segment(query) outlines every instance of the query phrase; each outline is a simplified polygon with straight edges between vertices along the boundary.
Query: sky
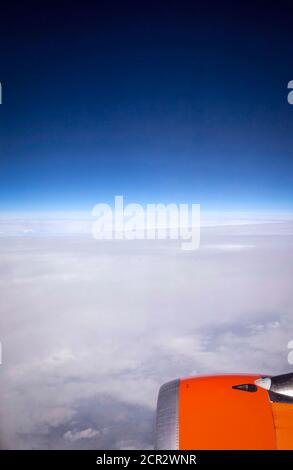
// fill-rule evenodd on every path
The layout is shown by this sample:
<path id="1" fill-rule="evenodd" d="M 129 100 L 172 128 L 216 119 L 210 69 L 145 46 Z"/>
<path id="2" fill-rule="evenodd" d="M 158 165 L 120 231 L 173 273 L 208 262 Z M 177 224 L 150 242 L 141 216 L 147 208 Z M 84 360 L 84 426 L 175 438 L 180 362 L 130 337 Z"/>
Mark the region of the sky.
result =
<path id="1" fill-rule="evenodd" d="M 288 82 L 293 79 L 292 46 L 292 5 L 284 0 L 273 7 L 266 2 L 136 1 L 16 2 L 0 2 L 0 79 L 3 94 L 0 114 L 0 341 L 3 350 L 0 368 L 0 449 L 149 449 L 153 448 L 156 400 L 159 388 L 165 382 L 183 376 L 229 373 L 277 374 L 291 371 L 288 344 L 293 344 L 292 310 L 293 242 L 293 106 L 288 103 Z M 200 204 L 202 212 L 199 250 L 183 251 L 178 240 L 95 240 L 92 235 L 92 208 L 99 203 L 113 204 L 115 195 L 123 195 L 125 204 L 174 203 Z"/>
<path id="2" fill-rule="evenodd" d="M 0 15 L 0 78 L 3 89 L 3 103 L 0 107 L 0 211 L 91 210 L 96 203 L 113 201 L 114 195 L 122 194 L 130 202 L 179 202 L 198 203 L 208 210 L 261 211 L 292 211 L 292 191 L 293 107 L 287 103 L 287 84 L 292 78 L 292 7 L 288 1 L 271 8 L 264 2 L 239 2 L 233 6 L 224 2 L 153 1 L 143 2 L 119 1 L 39 3 L 41 2 L 1 2 Z"/>

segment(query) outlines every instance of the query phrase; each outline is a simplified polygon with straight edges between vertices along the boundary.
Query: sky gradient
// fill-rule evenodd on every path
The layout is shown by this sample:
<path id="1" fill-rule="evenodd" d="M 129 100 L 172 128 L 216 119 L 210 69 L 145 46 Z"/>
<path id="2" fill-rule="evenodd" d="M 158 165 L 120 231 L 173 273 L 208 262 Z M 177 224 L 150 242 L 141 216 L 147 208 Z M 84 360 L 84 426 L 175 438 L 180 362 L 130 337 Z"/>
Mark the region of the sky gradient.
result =
<path id="1" fill-rule="evenodd" d="M 111 202 L 115 194 L 122 194 L 131 202 L 177 202 L 200 203 L 205 209 L 222 210 L 291 210 L 293 206 L 292 172 L 293 168 L 293 107 L 287 103 L 287 84 L 293 78 L 291 9 L 286 2 L 279 11 L 239 2 L 235 10 L 221 1 L 221 8 L 198 2 L 141 2 L 59 2 L 57 6 L 46 6 L 31 2 L 3 3 L 0 10 L 1 81 L 3 88 L 3 103 L 0 107 L 0 210 L 90 210 L 97 202 Z"/>

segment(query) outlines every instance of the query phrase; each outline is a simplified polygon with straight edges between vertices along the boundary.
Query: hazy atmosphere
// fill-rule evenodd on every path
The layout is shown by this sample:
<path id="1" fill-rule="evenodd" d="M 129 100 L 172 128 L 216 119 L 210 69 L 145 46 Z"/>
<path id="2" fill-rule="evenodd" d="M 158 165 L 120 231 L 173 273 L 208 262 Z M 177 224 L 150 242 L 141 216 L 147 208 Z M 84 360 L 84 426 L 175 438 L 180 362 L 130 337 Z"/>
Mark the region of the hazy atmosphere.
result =
<path id="1" fill-rule="evenodd" d="M 289 371 L 287 342 L 293 339 L 292 315 L 293 303 L 292 283 L 293 267 L 293 222 L 278 222 L 202 228 L 201 249 L 185 253 L 178 246 L 178 241 L 95 241 L 90 235 L 44 236 L 28 234 L 1 238 L 1 308 L 3 312 L 0 325 L 3 350 L 3 364 L 1 368 L 1 409 L 0 416 L 1 444 L 3 448 L 151 448 L 153 444 L 154 413 L 158 388 L 164 382 L 184 375 L 237 372 L 279 373 Z"/>
<path id="2" fill-rule="evenodd" d="M 240 372 L 274 374 L 291 371 L 288 343 L 293 339 L 293 121 L 292 2 L 162 0 L 2 1 L 0 7 L 0 336 L 2 360 L 0 367 L 0 448 L 6 449 L 153 449 L 156 400 L 160 385 L 169 380 L 190 375 Z M 93 208 L 105 203 L 111 208 L 116 195 L 143 208 L 149 204 L 201 205 L 201 236 L 199 249 L 183 251 L 178 240 L 96 240 L 93 236 Z"/>

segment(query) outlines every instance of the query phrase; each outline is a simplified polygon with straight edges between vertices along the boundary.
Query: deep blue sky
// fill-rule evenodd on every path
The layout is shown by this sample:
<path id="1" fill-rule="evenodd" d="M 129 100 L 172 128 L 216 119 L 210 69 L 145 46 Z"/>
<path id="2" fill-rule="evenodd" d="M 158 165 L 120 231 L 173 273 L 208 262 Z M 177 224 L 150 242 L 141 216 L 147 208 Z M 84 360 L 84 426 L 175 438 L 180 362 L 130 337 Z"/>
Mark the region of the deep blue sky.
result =
<path id="1" fill-rule="evenodd" d="M 0 77 L 3 87 L 3 103 L 0 108 L 0 210 L 73 210 L 90 209 L 97 202 L 111 202 L 115 194 L 123 194 L 130 202 L 195 202 L 208 209 L 239 210 L 293 210 L 293 107 L 287 103 L 287 84 L 293 77 L 293 7 L 289 8 L 290 2 L 278 2 L 275 10 L 270 9 L 268 2 L 238 2 L 136 1 L 91 1 L 74 2 L 38 2 L 0 2 Z"/>

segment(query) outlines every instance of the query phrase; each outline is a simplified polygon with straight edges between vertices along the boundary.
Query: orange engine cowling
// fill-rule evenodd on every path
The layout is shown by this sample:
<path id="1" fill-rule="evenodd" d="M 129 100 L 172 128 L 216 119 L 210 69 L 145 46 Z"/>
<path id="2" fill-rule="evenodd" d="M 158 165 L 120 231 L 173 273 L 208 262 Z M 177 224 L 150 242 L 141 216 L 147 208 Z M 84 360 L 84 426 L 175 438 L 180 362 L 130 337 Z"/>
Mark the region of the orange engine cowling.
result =
<path id="1" fill-rule="evenodd" d="M 264 450 L 283 449 L 293 449 L 293 398 L 287 397 L 269 391 L 255 385 L 256 381 L 263 376 L 257 375 L 225 375 L 221 376 L 199 377 L 180 379 L 168 383 L 162 386 L 159 393 L 157 409 L 156 449 L 165 449 L 196 450 L 207 449 L 260 449 Z"/>

